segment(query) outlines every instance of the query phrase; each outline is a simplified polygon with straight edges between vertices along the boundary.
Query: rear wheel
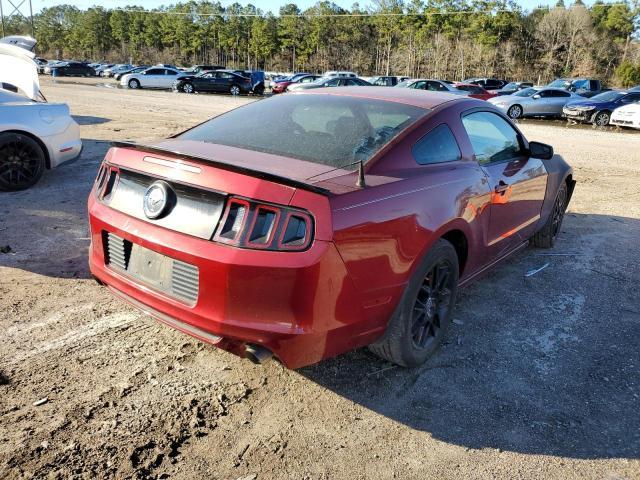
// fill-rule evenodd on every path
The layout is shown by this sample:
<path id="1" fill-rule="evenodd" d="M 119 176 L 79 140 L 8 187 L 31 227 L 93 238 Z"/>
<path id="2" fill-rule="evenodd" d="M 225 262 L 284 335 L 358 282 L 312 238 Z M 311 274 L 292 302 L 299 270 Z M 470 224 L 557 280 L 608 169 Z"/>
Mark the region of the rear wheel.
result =
<path id="1" fill-rule="evenodd" d="M 237 85 L 232 85 L 230 88 L 229 93 L 232 95 L 237 96 L 235 95 L 240 95 L 241 91 L 240 87 Z"/>
<path id="2" fill-rule="evenodd" d="M 606 111 L 601 111 L 596 114 L 593 120 L 594 125 L 599 126 L 605 126 L 609 124 L 610 117 L 610 113 Z"/>
<path id="3" fill-rule="evenodd" d="M 547 221 L 542 229 L 540 230 L 532 237 L 531 241 L 534 246 L 544 248 L 550 248 L 554 246 L 557 237 L 560 230 L 566 209 L 568 196 L 567 185 L 563 182 L 558 190 L 552 211 Z"/>
<path id="4" fill-rule="evenodd" d="M 440 238 L 427 254 L 407 287 L 397 308 L 389 322 L 384 336 L 368 348 L 375 354 L 393 363 L 407 367 L 419 366 L 432 356 L 444 338 L 450 323 L 456 295 L 459 271 L 458 260 L 455 248 L 447 241 Z"/>
<path id="5" fill-rule="evenodd" d="M 41 146 L 32 138 L 22 134 L 16 133 L 2 133 L 0 136 L 0 191 L 15 191 L 27 189 L 37 183 L 43 174 L 45 169 L 45 154 Z"/>
<path id="6" fill-rule="evenodd" d="M 182 92 L 190 94 L 195 92 L 193 85 L 189 83 L 185 83 L 182 87 Z"/>
<path id="7" fill-rule="evenodd" d="M 522 107 L 519 105 L 513 105 L 508 109 L 507 114 L 511 119 L 517 119 L 521 117 L 523 113 Z"/>
<path id="8" fill-rule="evenodd" d="M 131 89 L 136 89 L 140 88 L 140 83 L 138 80 L 134 79 L 130 79 L 128 82 L 128 87 Z"/>

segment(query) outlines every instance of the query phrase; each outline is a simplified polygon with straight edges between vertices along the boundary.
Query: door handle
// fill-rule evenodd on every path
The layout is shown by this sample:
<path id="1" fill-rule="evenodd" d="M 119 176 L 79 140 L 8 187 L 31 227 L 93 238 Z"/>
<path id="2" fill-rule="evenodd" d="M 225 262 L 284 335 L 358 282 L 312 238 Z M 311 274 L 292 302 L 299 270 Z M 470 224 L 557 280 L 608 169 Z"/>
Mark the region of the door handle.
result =
<path id="1" fill-rule="evenodd" d="M 510 188 L 510 186 L 501 180 L 498 185 L 497 184 L 494 188 L 495 193 L 498 193 L 502 195 Z"/>

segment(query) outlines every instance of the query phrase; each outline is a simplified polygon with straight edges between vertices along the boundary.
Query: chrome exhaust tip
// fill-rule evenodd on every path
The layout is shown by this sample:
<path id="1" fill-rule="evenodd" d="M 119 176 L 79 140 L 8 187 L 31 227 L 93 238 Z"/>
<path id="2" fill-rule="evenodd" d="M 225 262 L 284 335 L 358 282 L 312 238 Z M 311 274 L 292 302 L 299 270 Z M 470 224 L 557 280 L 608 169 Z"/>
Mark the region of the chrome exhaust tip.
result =
<path id="1" fill-rule="evenodd" d="M 269 350 L 261 346 L 252 344 L 247 344 L 245 347 L 245 357 L 255 364 L 262 364 L 264 363 L 273 357 L 273 353 Z"/>

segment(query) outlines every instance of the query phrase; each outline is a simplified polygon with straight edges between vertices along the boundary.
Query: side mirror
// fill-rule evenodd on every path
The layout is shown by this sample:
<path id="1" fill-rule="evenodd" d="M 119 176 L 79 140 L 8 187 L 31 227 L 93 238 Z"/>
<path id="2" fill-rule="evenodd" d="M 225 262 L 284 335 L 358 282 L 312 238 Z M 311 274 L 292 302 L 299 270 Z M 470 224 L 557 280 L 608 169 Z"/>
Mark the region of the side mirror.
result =
<path id="1" fill-rule="evenodd" d="M 554 154 L 554 151 L 552 146 L 542 143 L 534 141 L 529 142 L 529 156 L 531 157 L 538 158 L 544 160 L 548 160 L 552 158 Z"/>
<path id="2" fill-rule="evenodd" d="M 535 100 L 539 99 L 541 98 L 540 94 L 535 94 L 531 97 Z"/>

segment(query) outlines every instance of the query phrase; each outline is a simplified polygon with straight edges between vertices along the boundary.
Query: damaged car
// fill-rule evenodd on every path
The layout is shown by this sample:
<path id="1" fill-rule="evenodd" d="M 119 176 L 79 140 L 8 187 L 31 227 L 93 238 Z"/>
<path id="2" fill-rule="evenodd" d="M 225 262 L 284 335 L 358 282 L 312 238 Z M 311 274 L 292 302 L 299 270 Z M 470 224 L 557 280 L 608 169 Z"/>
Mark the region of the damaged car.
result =
<path id="1" fill-rule="evenodd" d="M 48 103 L 40 91 L 35 54 L 19 44 L 0 42 L 0 113 L 0 191 L 13 191 L 26 189 L 36 184 L 46 170 L 53 168 L 80 155 L 82 148 L 79 125 L 71 117 L 69 107 L 65 104 Z"/>
<path id="2" fill-rule="evenodd" d="M 144 144 L 116 141 L 103 160 L 88 199 L 91 242 L 89 259 L 91 274 L 114 294 L 171 327 L 258 363 L 274 356 L 288 368 L 298 368 L 364 346 L 391 362 L 412 368 L 425 362 L 445 339 L 458 290 L 527 245 L 553 247 L 575 185 L 571 168 L 550 146 L 528 140 L 504 113 L 487 102 L 459 95 L 380 87 L 335 87 L 276 96 L 229 111 L 172 138 Z"/>

